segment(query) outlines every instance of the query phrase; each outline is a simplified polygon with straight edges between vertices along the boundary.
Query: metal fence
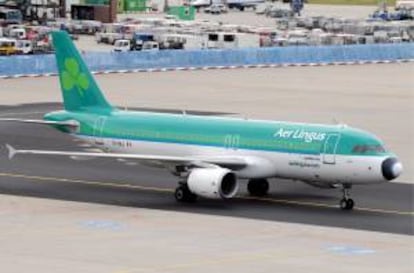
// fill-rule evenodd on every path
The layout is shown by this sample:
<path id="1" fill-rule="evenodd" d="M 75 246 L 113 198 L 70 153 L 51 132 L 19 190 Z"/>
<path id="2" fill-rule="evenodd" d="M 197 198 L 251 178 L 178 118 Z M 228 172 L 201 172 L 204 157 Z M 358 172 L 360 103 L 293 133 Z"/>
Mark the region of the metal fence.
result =
<path id="1" fill-rule="evenodd" d="M 84 54 L 84 58 L 92 71 L 98 72 L 132 70 L 140 69 L 145 70 L 152 69 L 175 68 L 231 67 L 235 66 L 258 65 L 309 64 L 341 63 L 385 61 L 414 60 L 414 43 L 402 43 L 398 44 L 347 45 L 337 46 L 303 46 L 220 50 L 169 50 L 146 52 L 135 51 L 122 53 L 92 52 Z M 31 75 L 39 75 L 57 72 L 54 55 L 30 55 L 28 56 L 16 56 L 0 57 L 0 76 Z"/>

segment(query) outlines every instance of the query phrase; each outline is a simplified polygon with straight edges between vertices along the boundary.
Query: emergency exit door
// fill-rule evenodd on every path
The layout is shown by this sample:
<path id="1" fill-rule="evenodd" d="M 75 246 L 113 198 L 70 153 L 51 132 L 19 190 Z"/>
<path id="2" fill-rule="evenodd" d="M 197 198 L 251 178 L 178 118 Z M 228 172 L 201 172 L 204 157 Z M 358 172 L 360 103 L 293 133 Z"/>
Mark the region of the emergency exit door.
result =
<path id="1" fill-rule="evenodd" d="M 322 155 L 324 164 L 335 164 L 336 162 L 336 154 L 340 138 L 340 134 L 329 134 L 326 139 L 324 144 L 323 147 Z"/>

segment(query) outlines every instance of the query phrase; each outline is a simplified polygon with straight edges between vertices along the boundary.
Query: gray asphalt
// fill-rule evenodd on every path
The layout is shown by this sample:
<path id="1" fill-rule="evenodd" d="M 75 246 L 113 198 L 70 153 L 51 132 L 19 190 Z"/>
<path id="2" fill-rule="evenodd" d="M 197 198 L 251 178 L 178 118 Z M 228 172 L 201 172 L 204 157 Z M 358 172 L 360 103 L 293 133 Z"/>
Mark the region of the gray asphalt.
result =
<path id="1" fill-rule="evenodd" d="M 8 160 L 6 150 L 2 144 L 0 151 L 0 193 L 22 196 L 31 196 L 54 199 L 118 205 L 124 206 L 190 212 L 202 214 L 219 215 L 326 226 L 414 235 L 413 195 L 414 185 L 406 183 L 387 183 L 371 186 L 353 187 L 352 196 L 356 203 L 356 209 L 351 212 L 340 211 L 336 206 L 341 195 L 339 190 L 327 190 L 315 188 L 302 183 L 275 179 L 271 181 L 271 192 L 268 197 L 261 199 L 249 198 L 245 190 L 245 182 L 241 181 L 242 189 L 238 198 L 226 201 L 201 199 L 195 204 L 176 204 L 172 193 L 177 184 L 177 179 L 165 171 L 112 160 L 99 159 L 80 161 L 59 157 L 19 156 L 12 161 Z M 6 122 L 0 122 L 0 144 L 8 143 L 18 148 L 36 149 L 81 150 L 88 149 L 73 139 L 50 128 L 37 125 Z M 43 113 L 60 108 L 59 104 L 49 103 L 12 106 L 0 106 L 0 117 L 40 118 Z M 198 112 L 198 114 L 224 114 L 218 113 Z"/>

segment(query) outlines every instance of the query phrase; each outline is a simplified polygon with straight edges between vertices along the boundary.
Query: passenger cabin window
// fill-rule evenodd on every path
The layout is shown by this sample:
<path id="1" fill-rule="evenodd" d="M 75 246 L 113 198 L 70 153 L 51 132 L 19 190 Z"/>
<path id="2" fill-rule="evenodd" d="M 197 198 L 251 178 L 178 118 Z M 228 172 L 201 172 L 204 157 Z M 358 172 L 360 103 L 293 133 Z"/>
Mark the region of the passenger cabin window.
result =
<path id="1" fill-rule="evenodd" d="M 362 154 L 370 152 L 383 153 L 387 152 L 386 151 L 385 148 L 381 145 L 357 145 L 355 146 L 354 146 L 352 151 L 353 153 Z"/>

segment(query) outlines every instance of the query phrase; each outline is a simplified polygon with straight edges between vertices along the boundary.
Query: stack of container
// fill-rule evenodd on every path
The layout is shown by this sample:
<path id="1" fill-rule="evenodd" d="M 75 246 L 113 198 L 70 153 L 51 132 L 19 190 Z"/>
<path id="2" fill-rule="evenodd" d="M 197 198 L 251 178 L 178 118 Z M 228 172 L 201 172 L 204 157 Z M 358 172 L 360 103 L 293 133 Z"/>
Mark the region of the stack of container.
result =
<path id="1" fill-rule="evenodd" d="M 125 12 L 139 12 L 146 11 L 147 7 L 147 1 L 145 0 L 124 0 L 123 6 Z M 118 0 L 121 1 L 123 0 Z"/>

